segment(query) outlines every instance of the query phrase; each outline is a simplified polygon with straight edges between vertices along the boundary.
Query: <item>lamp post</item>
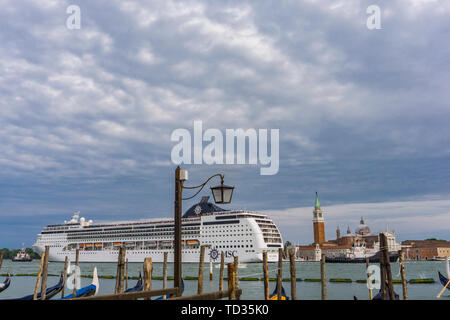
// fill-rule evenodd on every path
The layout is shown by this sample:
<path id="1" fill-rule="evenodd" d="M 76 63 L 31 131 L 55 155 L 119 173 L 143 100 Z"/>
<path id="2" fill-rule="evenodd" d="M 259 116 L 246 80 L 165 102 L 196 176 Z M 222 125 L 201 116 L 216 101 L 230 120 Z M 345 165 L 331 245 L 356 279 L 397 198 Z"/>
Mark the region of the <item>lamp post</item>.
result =
<path id="1" fill-rule="evenodd" d="M 182 169 L 178 166 L 175 171 L 175 192 L 174 215 L 174 287 L 181 288 L 182 270 L 182 252 L 181 248 L 182 228 L 181 220 L 182 212 L 182 201 L 190 199 L 196 196 L 213 177 L 221 177 L 221 184 L 211 188 L 215 203 L 220 204 L 227 204 L 231 202 L 232 194 L 235 187 L 224 185 L 224 176 L 221 174 L 216 174 L 210 177 L 203 183 L 197 186 L 189 187 L 184 186 L 184 182 L 188 179 L 188 172 Z M 183 189 L 199 189 L 193 196 L 182 199 L 182 193 Z M 179 295 L 180 291 L 176 294 Z"/>

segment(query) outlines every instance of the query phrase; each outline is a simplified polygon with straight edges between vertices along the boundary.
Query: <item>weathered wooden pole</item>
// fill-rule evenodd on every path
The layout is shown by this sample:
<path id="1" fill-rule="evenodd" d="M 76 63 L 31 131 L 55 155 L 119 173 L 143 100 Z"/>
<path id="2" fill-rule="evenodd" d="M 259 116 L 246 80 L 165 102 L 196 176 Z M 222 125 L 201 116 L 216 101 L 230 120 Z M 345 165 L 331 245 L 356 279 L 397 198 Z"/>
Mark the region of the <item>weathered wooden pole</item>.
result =
<path id="1" fill-rule="evenodd" d="M 45 300 L 46 298 L 47 281 L 48 271 L 49 250 L 49 246 L 45 246 L 45 256 L 42 274 L 41 293 L 40 301 L 41 300 Z"/>
<path id="2" fill-rule="evenodd" d="M 223 291 L 223 287 L 224 273 L 224 254 L 222 251 L 221 256 L 220 272 L 219 281 L 219 291 Z"/>
<path id="3" fill-rule="evenodd" d="M 63 277 L 63 285 L 61 293 L 61 298 L 65 297 L 64 296 L 65 289 L 67 277 L 68 260 L 68 256 L 65 256 L 64 272 Z"/>
<path id="4" fill-rule="evenodd" d="M 292 300 L 296 300 L 296 269 L 295 264 L 294 249 L 291 248 L 289 251 L 290 265 L 291 285 L 291 298 Z"/>
<path id="5" fill-rule="evenodd" d="M 39 288 L 42 272 L 45 257 L 45 253 L 44 251 L 41 255 L 40 263 L 38 272 L 37 277 L 34 293 L 33 298 L 33 300 L 37 300 L 38 288 Z"/>
<path id="6" fill-rule="evenodd" d="M 238 274 L 239 261 L 238 256 L 235 256 L 234 259 L 234 264 L 235 282 L 235 291 L 238 287 L 239 289 L 239 272 Z M 239 300 L 240 300 L 240 296 L 236 296 L 236 299 Z"/>
<path id="7" fill-rule="evenodd" d="M 213 279 L 213 266 L 211 258 L 209 264 L 209 270 L 210 268 L 209 272 L 209 276 L 210 274 L 209 278 L 211 282 Z"/>
<path id="8" fill-rule="evenodd" d="M 128 257 L 125 262 L 126 268 L 125 286 L 125 290 L 129 289 L 128 288 L 128 275 L 129 277 L 128 268 Z"/>
<path id="9" fill-rule="evenodd" d="M 126 248 L 122 245 L 119 249 L 118 259 L 116 277 L 116 281 L 115 292 L 116 294 L 121 293 L 123 293 L 124 289 L 124 268 L 126 252 Z"/>
<path id="10" fill-rule="evenodd" d="M 281 300 L 282 294 L 282 265 L 283 253 L 283 249 L 281 248 L 279 248 L 278 255 L 278 264 L 277 283 L 277 299 L 280 300 Z"/>
<path id="11" fill-rule="evenodd" d="M 235 267 L 233 263 L 229 263 L 228 265 L 227 263 L 228 275 L 228 284 L 229 296 L 229 300 L 236 300 L 236 296 L 235 279 Z"/>
<path id="12" fill-rule="evenodd" d="M 152 285 L 152 273 L 153 269 L 152 262 L 152 258 L 145 258 L 144 263 L 144 291 L 151 291 Z M 148 298 L 144 299 L 146 300 L 150 299 Z"/>
<path id="13" fill-rule="evenodd" d="M 366 267 L 367 277 L 367 281 L 369 289 L 369 300 L 372 300 L 373 296 L 372 285 L 370 278 L 370 275 L 368 271 L 369 265 L 369 259 L 370 258 L 366 257 Z M 370 280 L 370 285 L 369 283 Z"/>
<path id="14" fill-rule="evenodd" d="M 206 247 L 203 245 L 201 246 L 200 255 L 199 267 L 198 276 L 198 288 L 197 292 L 198 294 L 202 294 L 203 290 L 203 275 L 204 259 L 205 251 Z"/>
<path id="15" fill-rule="evenodd" d="M 265 250 L 263 253 L 263 265 L 264 283 L 264 299 L 267 300 L 269 299 L 269 287 L 268 268 L 268 260 L 267 253 Z"/>
<path id="16" fill-rule="evenodd" d="M 392 275 L 390 265 L 390 257 L 387 239 L 386 235 L 383 233 L 379 234 L 383 240 L 383 251 L 384 259 L 383 259 L 385 264 L 386 274 L 388 284 L 389 294 L 390 300 L 395 300 L 395 295 L 393 286 Z"/>
<path id="17" fill-rule="evenodd" d="M 386 294 L 386 272 L 384 258 L 382 242 L 381 234 L 379 235 L 380 241 L 380 252 L 379 250 L 380 258 L 380 286 L 381 298 L 382 300 L 386 300 L 387 295 Z"/>
<path id="18" fill-rule="evenodd" d="M 163 269 L 163 289 L 166 289 L 167 285 L 167 268 L 168 252 L 164 252 L 164 256 Z M 165 295 L 164 296 L 165 298 Z"/>
<path id="19" fill-rule="evenodd" d="M 404 262 L 404 252 L 402 248 L 398 253 L 399 253 L 399 259 L 400 267 L 402 282 L 403 296 L 403 300 L 408 300 L 407 280 L 406 278 Z"/>
<path id="20" fill-rule="evenodd" d="M 4 255 L 4 251 L 2 251 L 0 257 L 0 271 L 1 269 Z"/>
<path id="21" fill-rule="evenodd" d="M 76 252 L 75 266 L 74 279 L 73 297 L 74 298 L 76 298 L 77 289 L 77 283 L 80 275 L 79 274 L 79 250 L 77 247 Z"/>
<path id="22" fill-rule="evenodd" d="M 322 291 L 321 289 L 322 295 L 322 300 L 326 300 L 327 296 L 326 276 L 326 268 L 325 259 L 325 255 L 323 252 L 321 255 L 321 260 L 320 264 L 321 268 L 321 277 Z"/>

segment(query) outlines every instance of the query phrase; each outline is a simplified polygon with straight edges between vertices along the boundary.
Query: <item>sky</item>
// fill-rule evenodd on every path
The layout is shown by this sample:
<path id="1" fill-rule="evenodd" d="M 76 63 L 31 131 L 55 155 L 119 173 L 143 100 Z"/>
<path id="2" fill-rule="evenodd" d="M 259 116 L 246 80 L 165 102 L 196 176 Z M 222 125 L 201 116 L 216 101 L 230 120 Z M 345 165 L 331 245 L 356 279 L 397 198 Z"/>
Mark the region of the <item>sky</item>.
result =
<path id="1" fill-rule="evenodd" d="M 69 220 L 75 210 L 93 221 L 130 220 L 173 216 L 174 173 L 172 132 L 181 127 L 193 132 L 194 121 L 202 121 L 203 129 L 256 129 L 279 129 L 279 171 L 273 175 L 260 175 L 261 164 L 181 164 L 189 173 L 188 185 L 198 185 L 217 172 L 225 174 L 225 183 L 235 186 L 232 203 L 222 208 L 258 211 L 270 215 L 280 228 L 284 240 L 305 245 L 312 242 L 312 214 L 315 191 L 319 194 L 324 213 L 327 239 L 334 239 L 336 228 L 355 230 L 362 215 L 372 231 L 395 230 L 398 240 L 435 237 L 450 240 L 450 103 L 450 43 L 450 2 L 427 0 L 385 0 L 221 1 L 158 1 L 0 0 L 0 247 L 17 248 L 23 243 L 29 247 L 44 226 Z M 369 5 L 380 7 L 380 29 L 370 29 L 367 25 Z M 70 4 L 80 8 L 79 28 L 68 28 L 73 11 L 66 12 Z M 183 202 L 183 208 L 188 209 L 197 199 Z M 207 188 L 198 196 L 209 195 Z"/>

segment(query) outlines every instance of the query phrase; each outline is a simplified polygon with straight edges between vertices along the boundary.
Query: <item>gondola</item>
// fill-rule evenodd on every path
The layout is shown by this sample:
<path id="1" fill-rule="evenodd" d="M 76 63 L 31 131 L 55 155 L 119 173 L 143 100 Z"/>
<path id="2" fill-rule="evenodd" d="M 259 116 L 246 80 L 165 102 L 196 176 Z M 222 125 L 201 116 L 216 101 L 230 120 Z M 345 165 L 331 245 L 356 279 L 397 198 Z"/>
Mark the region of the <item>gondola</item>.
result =
<path id="1" fill-rule="evenodd" d="M 139 292 L 143 290 L 143 282 L 142 278 L 141 273 L 139 273 L 139 277 L 137 282 L 135 286 L 126 290 L 125 289 L 125 293 L 134 292 Z"/>
<path id="2" fill-rule="evenodd" d="M 372 300 L 382 300 L 382 293 L 380 289 L 379 292 L 374 296 Z M 389 286 L 386 286 L 386 300 L 390 300 L 389 290 Z M 400 298 L 398 294 L 394 291 L 394 294 L 395 300 L 400 300 Z"/>
<path id="3" fill-rule="evenodd" d="M 269 300 L 278 300 L 278 286 L 276 286 L 273 292 L 269 296 Z M 286 294 L 283 286 L 281 286 L 281 300 L 289 300 L 289 298 Z"/>
<path id="4" fill-rule="evenodd" d="M 47 288 L 46 290 L 46 294 L 45 299 L 48 300 L 55 296 L 57 294 L 61 291 L 64 285 L 64 279 L 62 273 L 59 280 L 59 281 L 55 286 Z M 23 297 L 22 298 L 14 299 L 12 300 L 33 300 L 34 293 Z M 40 300 L 41 296 L 41 294 L 39 291 L 37 294 L 37 300 Z"/>
<path id="5" fill-rule="evenodd" d="M 93 279 L 91 284 L 85 287 L 81 288 L 76 291 L 76 298 L 93 296 L 97 294 L 98 292 L 99 287 L 99 283 L 97 271 L 97 269 L 95 266 L 93 273 Z M 72 299 L 73 297 L 73 293 L 71 294 L 57 300 L 61 300 Z"/>
<path id="6" fill-rule="evenodd" d="M 449 280 L 450 276 L 450 270 L 448 257 L 446 257 L 446 268 L 447 278 L 438 271 L 439 279 L 442 285 L 445 286 L 446 286 Z M 447 289 L 450 290 L 450 285 L 449 286 L 448 284 Z"/>
<path id="7" fill-rule="evenodd" d="M 449 280 L 448 278 L 447 278 L 438 271 L 439 279 L 442 285 L 445 286 Z M 450 290 L 450 285 L 449 286 L 448 284 L 447 289 Z"/>
<path id="8" fill-rule="evenodd" d="M 184 286 L 184 281 L 185 280 L 181 279 L 182 283 L 181 281 L 181 294 L 179 295 L 182 295 L 183 294 L 185 285 Z M 168 299 L 172 297 L 173 297 L 174 294 L 167 294 L 169 295 L 165 295 L 166 297 L 166 299 Z M 156 300 L 164 300 L 164 295 L 162 296 L 161 296 L 155 299 Z"/>
<path id="9" fill-rule="evenodd" d="M 7 289 L 10 285 L 11 279 L 10 280 L 10 275 L 8 272 L 8 275 L 4 282 L 2 283 L 0 283 L 0 292 L 1 292 Z"/>

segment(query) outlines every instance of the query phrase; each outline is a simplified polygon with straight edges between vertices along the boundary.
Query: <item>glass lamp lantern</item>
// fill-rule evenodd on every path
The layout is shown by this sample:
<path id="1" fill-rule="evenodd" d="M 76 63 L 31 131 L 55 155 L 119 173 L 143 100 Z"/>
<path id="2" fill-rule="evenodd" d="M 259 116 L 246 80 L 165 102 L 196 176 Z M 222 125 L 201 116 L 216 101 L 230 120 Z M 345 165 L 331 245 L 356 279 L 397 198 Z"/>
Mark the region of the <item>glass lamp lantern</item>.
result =
<path id="1" fill-rule="evenodd" d="M 222 184 L 211 188 L 215 203 L 220 204 L 227 204 L 231 202 L 232 196 L 235 187 Z"/>

